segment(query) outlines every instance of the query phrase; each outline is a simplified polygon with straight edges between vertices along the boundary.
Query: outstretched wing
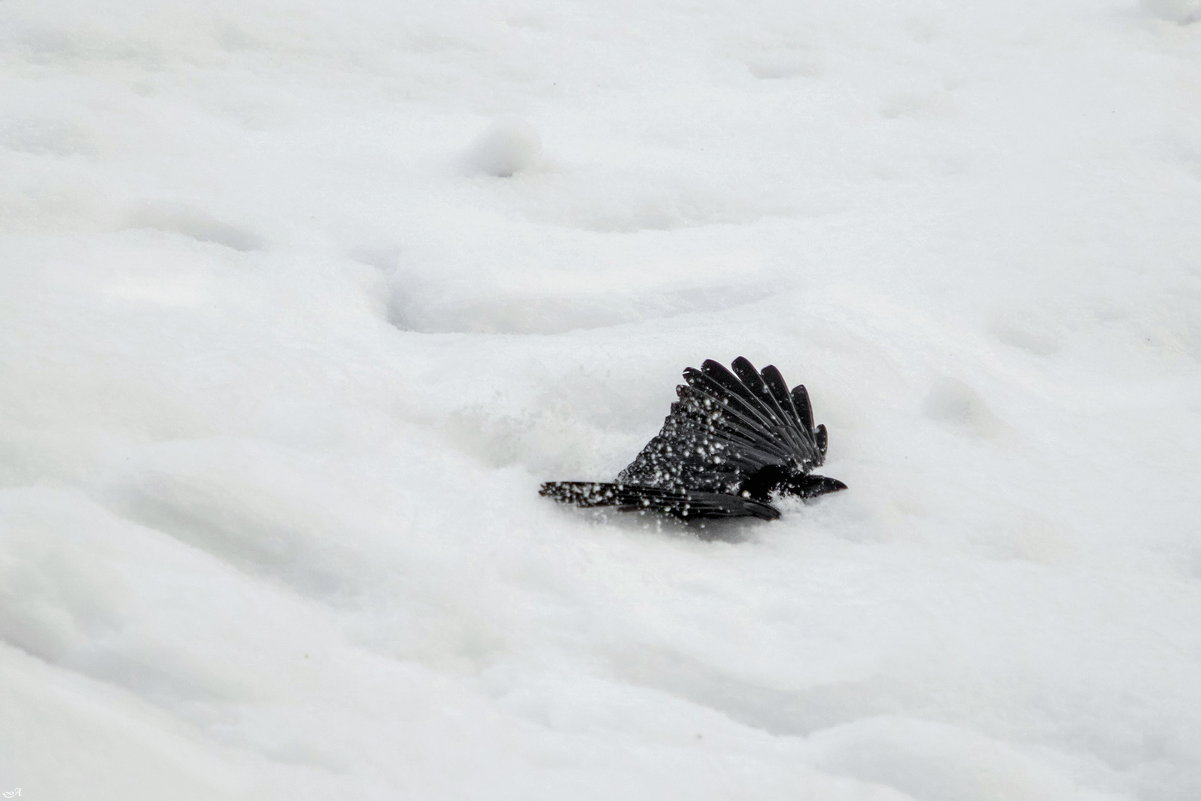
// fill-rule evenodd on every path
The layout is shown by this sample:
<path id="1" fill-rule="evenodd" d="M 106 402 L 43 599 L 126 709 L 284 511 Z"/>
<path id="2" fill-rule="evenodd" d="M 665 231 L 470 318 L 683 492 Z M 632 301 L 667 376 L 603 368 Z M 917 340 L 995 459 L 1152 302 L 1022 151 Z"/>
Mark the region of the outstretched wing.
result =
<path id="1" fill-rule="evenodd" d="M 746 517 L 773 520 L 780 517 L 780 512 L 771 505 L 735 495 L 703 491 L 665 488 L 633 484 L 586 482 L 549 482 L 541 485 L 540 494 L 585 508 L 608 507 L 620 511 L 636 511 L 664 513 L 684 520 L 715 519 Z"/>
<path id="2" fill-rule="evenodd" d="M 745 481 L 768 467 L 792 475 L 803 475 L 823 462 L 827 439 L 824 426 L 814 426 L 811 403 L 803 385 L 789 390 L 779 371 L 772 365 L 759 372 L 745 357 L 734 360 L 732 373 L 713 359 L 704 362 L 701 369 L 687 368 L 684 372 L 685 384 L 677 387 L 678 402 L 674 402 L 661 430 L 617 477 L 620 482 L 670 489 L 736 494 Z"/>

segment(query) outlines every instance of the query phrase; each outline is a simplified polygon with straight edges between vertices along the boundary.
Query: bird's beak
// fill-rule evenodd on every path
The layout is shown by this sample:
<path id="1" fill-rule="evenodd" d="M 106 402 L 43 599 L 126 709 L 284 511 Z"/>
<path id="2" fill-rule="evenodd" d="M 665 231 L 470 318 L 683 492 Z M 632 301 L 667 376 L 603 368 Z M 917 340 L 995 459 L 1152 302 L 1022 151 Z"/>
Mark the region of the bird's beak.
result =
<path id="1" fill-rule="evenodd" d="M 833 492 L 848 489 L 847 485 L 839 480 L 819 475 L 807 475 L 791 481 L 784 489 L 785 493 L 807 499 Z"/>

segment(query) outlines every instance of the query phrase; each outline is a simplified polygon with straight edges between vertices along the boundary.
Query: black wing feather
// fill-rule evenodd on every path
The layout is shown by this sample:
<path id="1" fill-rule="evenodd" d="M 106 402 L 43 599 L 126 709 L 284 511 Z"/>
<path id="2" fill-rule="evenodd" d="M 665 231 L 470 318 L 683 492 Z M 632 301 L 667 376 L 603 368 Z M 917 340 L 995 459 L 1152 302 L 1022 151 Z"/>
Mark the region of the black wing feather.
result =
<path id="1" fill-rule="evenodd" d="M 696 410 L 697 417 L 704 416 L 705 433 L 714 432 L 721 435 L 723 448 L 727 450 L 730 444 L 737 445 L 739 451 L 743 452 L 757 464 L 772 463 L 787 456 L 777 442 L 764 442 L 762 433 L 763 428 L 733 409 L 724 406 L 689 386 L 682 385 L 677 388 L 677 393 L 690 410 Z"/>
<path id="2" fill-rule="evenodd" d="M 787 459 L 788 452 L 783 443 L 774 439 L 764 439 L 763 432 L 771 429 L 771 423 L 758 408 L 751 406 L 749 401 L 738 395 L 731 395 L 720 385 L 700 373 L 690 375 L 686 371 L 685 376 L 690 385 L 677 387 L 677 394 L 691 390 L 690 394 L 712 414 L 713 426 L 743 438 L 760 450 L 770 454 L 773 461 Z"/>
<path id="3" fill-rule="evenodd" d="M 771 422 L 771 427 L 763 433 L 773 434 L 786 445 L 785 464 L 790 463 L 799 468 L 810 468 L 820 463 L 820 453 L 813 442 L 811 433 L 797 423 L 797 415 L 786 415 L 783 407 L 771 389 L 764 375 L 757 371 L 749 360 L 739 356 L 733 363 L 734 370 L 753 397 L 757 398 L 762 409 Z M 779 383 L 782 390 L 786 385 L 780 376 Z M 770 371 L 779 376 L 779 371 L 770 366 Z"/>
<path id="4" fill-rule="evenodd" d="M 808 393 L 804 385 L 797 385 L 791 392 L 793 403 L 796 409 L 803 428 L 809 431 L 814 431 L 814 419 L 811 402 L 809 398 Z"/>
<path id="5" fill-rule="evenodd" d="M 770 428 L 774 422 L 772 413 L 765 406 L 761 397 L 757 396 L 739 377 L 732 373 L 719 363 L 712 360 L 706 360 L 702 366 L 703 374 L 718 383 L 725 391 L 725 395 L 731 399 L 739 399 L 743 408 L 748 410 L 758 419 L 761 426 Z M 740 361 L 736 360 L 733 365 L 737 368 Z M 751 372 L 755 372 L 752 366 Z M 757 371 L 754 376 L 758 377 Z"/>
<path id="6" fill-rule="evenodd" d="M 774 520 L 780 513 L 766 502 L 775 491 L 808 497 L 846 487 L 838 481 L 809 476 L 810 470 L 823 463 L 828 441 L 825 426 L 814 426 L 812 406 L 803 384 L 789 390 L 779 370 L 771 364 L 760 372 L 742 356 L 732 362 L 733 372 L 714 360 L 704 360 L 700 369 L 688 367 L 683 372 L 685 383 L 676 387 L 677 398 L 659 431 L 612 483 L 580 482 L 553 482 L 542 485 L 541 494 L 582 506 L 602 506 L 624 511 L 648 510 L 690 519 L 750 516 Z"/>
<path id="7" fill-rule="evenodd" d="M 687 384 L 676 387 L 679 401 L 674 404 L 660 431 L 618 476 L 619 481 L 657 487 L 725 493 L 738 492 L 746 481 L 767 468 L 802 475 L 823 462 L 823 451 L 811 426 L 812 412 L 803 386 L 789 392 L 780 371 L 771 365 L 760 374 L 749 360 L 740 357 L 733 362 L 734 373 L 715 361 L 706 359 L 700 370 L 688 368 L 683 372 Z"/>
<path id="8" fill-rule="evenodd" d="M 735 495 L 691 490 L 676 490 L 632 484 L 597 482 L 550 482 L 542 485 L 539 494 L 567 503 L 586 508 L 608 507 L 620 511 L 648 511 L 668 514 L 683 520 L 752 517 L 768 520 L 778 519 L 780 512 L 770 505 Z"/>
<path id="9" fill-rule="evenodd" d="M 774 365 L 769 365 L 760 372 L 761 380 L 775 407 L 781 414 L 785 427 L 799 457 L 798 462 L 805 465 L 813 466 L 821 463 L 821 454 L 814 440 L 813 431 L 801 418 L 794 404 L 786 383 L 779 371 Z"/>

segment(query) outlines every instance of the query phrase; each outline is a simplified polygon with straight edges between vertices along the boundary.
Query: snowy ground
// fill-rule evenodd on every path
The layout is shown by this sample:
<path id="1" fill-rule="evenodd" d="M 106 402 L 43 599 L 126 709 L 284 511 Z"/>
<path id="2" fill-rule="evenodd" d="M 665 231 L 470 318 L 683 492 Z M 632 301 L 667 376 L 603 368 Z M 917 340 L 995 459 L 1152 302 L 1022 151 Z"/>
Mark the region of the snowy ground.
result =
<path id="1" fill-rule="evenodd" d="M 1194 801 L 1201 796 L 1201 509 L 1201 22 L 1193 0 L 1066 0 L 1002 3 L 667 0 L 440 2 L 7 0 L 0 13 L 0 789 L 28 799 L 812 799 L 816 801 Z M 537 497 L 540 480 L 610 478 L 660 426 L 683 366 L 741 355 L 807 384 L 832 437 L 827 472 L 852 488 L 770 523 L 694 533 L 626 518 L 604 522 Z"/>

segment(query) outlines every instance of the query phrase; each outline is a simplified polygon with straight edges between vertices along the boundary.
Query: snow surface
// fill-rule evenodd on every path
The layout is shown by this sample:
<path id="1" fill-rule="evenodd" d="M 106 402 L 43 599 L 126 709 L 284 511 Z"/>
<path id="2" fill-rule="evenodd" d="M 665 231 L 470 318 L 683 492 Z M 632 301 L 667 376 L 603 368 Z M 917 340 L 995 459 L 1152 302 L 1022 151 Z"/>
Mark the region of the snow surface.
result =
<path id="1" fill-rule="evenodd" d="M 1192 0 L 951 3 L 503 0 L 499 2 L 7 0 L 0 18 L 0 789 L 28 799 L 689 799 L 1191 801 L 1201 798 L 1201 509 L 1201 26 Z M 600 519 L 537 497 L 540 480 L 611 478 L 658 429 L 682 367 L 742 355 L 808 385 L 832 440 L 826 471 L 852 488 L 767 523 L 694 531 L 632 518 Z"/>

